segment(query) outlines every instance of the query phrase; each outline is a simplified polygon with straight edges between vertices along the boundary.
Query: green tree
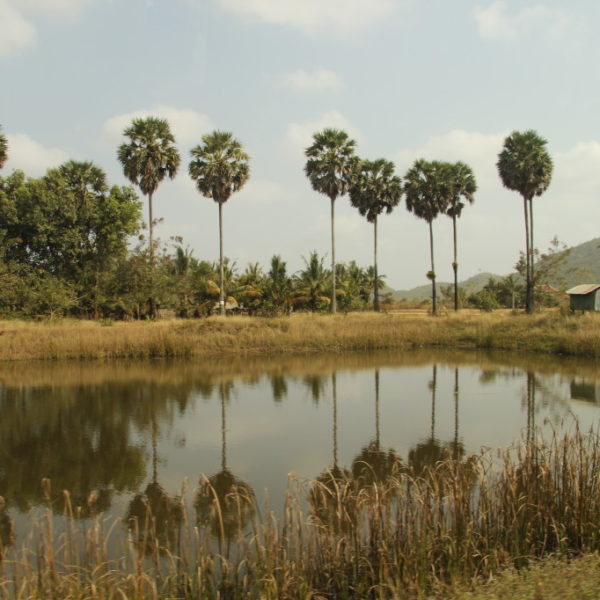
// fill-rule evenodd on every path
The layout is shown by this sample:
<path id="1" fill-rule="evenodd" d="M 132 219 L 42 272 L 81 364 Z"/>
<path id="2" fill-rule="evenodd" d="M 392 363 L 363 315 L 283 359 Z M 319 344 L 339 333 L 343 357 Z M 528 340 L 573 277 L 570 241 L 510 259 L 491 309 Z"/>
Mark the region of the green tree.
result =
<path id="1" fill-rule="evenodd" d="M 452 264 L 454 275 L 454 310 L 458 312 L 460 305 L 459 301 L 458 280 L 457 241 L 457 218 L 460 218 L 463 209 L 465 205 L 464 200 L 470 203 L 474 202 L 474 194 L 477 189 L 476 181 L 473 173 L 470 167 L 461 161 L 453 164 L 448 164 L 447 171 L 450 180 L 448 206 L 445 213 L 452 218 L 453 226 L 453 241 L 454 259 Z"/>
<path id="2" fill-rule="evenodd" d="M 384 212 L 388 214 L 392 212 L 393 208 L 399 204 L 402 194 L 401 177 L 394 175 L 394 164 L 384 159 L 380 159 L 373 161 L 362 161 L 355 181 L 350 190 L 350 198 L 352 205 L 358 208 L 361 215 L 366 217 L 369 222 L 373 223 L 374 229 L 374 268 L 373 307 L 376 312 L 380 311 L 379 287 L 377 252 L 377 230 L 378 216 Z"/>
<path id="3" fill-rule="evenodd" d="M 8 157 L 8 143 L 7 139 L 5 135 L 1 133 L 2 128 L 0 125 L 0 169 L 3 167 Z"/>
<path id="4" fill-rule="evenodd" d="M 75 293 L 80 311 L 97 314 L 103 295 L 104 275 L 114 269 L 119 260 L 126 255 L 128 238 L 139 230 L 140 206 L 132 187 L 109 187 L 103 171 L 92 163 L 69 161 L 38 179 L 26 179 L 22 172 L 16 171 L 2 181 L 0 197 L 0 231 L 4 244 L 4 260 L 33 276 L 44 276 L 55 291 L 65 286 Z"/>
<path id="5" fill-rule="evenodd" d="M 446 211 L 449 194 L 448 192 L 449 182 L 447 175 L 447 165 L 438 161 L 427 161 L 423 159 L 418 159 L 405 175 L 404 182 L 404 187 L 406 206 L 408 210 L 427 222 L 429 228 L 431 267 L 428 277 L 432 283 L 432 314 L 437 315 L 436 280 L 434 261 L 434 247 L 432 222 L 440 213 Z"/>
<path id="6" fill-rule="evenodd" d="M 274 255 L 271 260 L 271 267 L 267 276 L 265 287 L 265 297 L 268 305 L 266 309 L 289 314 L 291 307 L 292 281 L 287 274 L 287 268 L 286 264 L 279 255 Z"/>
<path id="7" fill-rule="evenodd" d="M 514 132 L 505 139 L 503 148 L 498 157 L 497 166 L 503 185 L 507 188 L 518 192 L 523 197 L 526 235 L 526 311 L 531 314 L 534 310 L 534 274 L 533 197 L 541 196 L 548 187 L 551 181 L 553 165 L 552 160 L 546 149 L 547 141 L 541 137 L 533 130 L 522 132 Z"/>
<path id="8" fill-rule="evenodd" d="M 329 197 L 331 205 L 331 301 L 330 306 L 331 312 L 335 313 L 337 309 L 336 292 L 335 229 L 335 213 L 334 208 L 337 197 L 345 195 L 349 190 L 354 180 L 359 161 L 354 153 L 355 141 L 349 138 L 348 134 L 340 130 L 327 128 L 314 134 L 312 145 L 306 149 L 305 154 L 308 159 L 305 166 L 305 172 L 314 190 Z"/>
<path id="9" fill-rule="evenodd" d="M 202 143 L 191 150 L 192 160 L 189 165 L 189 174 L 194 181 L 199 192 L 204 196 L 212 199 L 218 203 L 219 211 L 220 267 L 220 290 L 219 303 L 221 315 L 225 315 L 224 278 L 223 267 L 223 222 L 222 211 L 223 205 L 231 196 L 235 192 L 239 191 L 249 179 L 250 173 L 249 163 L 250 157 L 244 151 L 240 142 L 234 138 L 232 133 L 220 131 L 215 131 L 202 137 Z"/>
<path id="10" fill-rule="evenodd" d="M 161 182 L 167 177 L 174 179 L 180 163 L 180 156 L 175 146 L 175 139 L 166 120 L 151 116 L 150 117 L 133 119 L 131 125 L 125 129 L 123 133 L 130 140 L 118 147 L 118 159 L 122 166 L 125 176 L 134 184 L 138 186 L 144 195 L 148 197 L 149 225 L 149 245 L 152 256 L 153 252 L 153 196 Z"/>
<path id="11" fill-rule="evenodd" d="M 303 257 L 305 268 L 295 278 L 295 286 L 294 299 L 295 303 L 312 311 L 316 311 L 321 310 L 330 303 L 330 299 L 327 295 L 327 289 L 330 283 L 331 275 L 328 270 L 324 267 L 324 257 L 319 258 L 317 251 L 313 251 L 309 256 L 308 260 Z"/>

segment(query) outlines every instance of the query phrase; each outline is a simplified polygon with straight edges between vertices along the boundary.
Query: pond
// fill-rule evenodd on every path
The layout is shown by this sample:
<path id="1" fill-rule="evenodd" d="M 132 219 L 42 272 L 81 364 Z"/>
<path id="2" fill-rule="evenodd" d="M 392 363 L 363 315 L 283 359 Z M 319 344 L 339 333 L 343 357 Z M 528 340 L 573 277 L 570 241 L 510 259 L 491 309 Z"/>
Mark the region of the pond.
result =
<path id="1" fill-rule="evenodd" d="M 279 511 L 290 473 L 301 479 L 314 479 L 334 465 L 350 468 L 373 450 L 390 450 L 399 460 L 417 467 L 447 454 L 464 456 L 506 446 L 532 435 L 536 427 L 547 433 L 575 428 L 576 422 L 582 430 L 596 428 L 600 414 L 600 372 L 596 361 L 535 355 L 429 350 L 425 351 L 313 356 L 248 357 L 206 361 L 91 362 L 4 364 L 0 372 L 0 493 L 6 504 L 6 514 L 16 525 L 17 532 L 27 525 L 30 515 L 50 500 L 60 512 L 64 503 L 63 489 L 70 491 L 72 505 L 82 507 L 82 515 L 99 512 L 112 518 L 123 517 L 135 506 L 136 496 L 158 483 L 167 494 L 194 494 L 201 473 L 211 476 L 225 473 L 251 490 L 261 504 L 267 494 L 270 505 Z"/>

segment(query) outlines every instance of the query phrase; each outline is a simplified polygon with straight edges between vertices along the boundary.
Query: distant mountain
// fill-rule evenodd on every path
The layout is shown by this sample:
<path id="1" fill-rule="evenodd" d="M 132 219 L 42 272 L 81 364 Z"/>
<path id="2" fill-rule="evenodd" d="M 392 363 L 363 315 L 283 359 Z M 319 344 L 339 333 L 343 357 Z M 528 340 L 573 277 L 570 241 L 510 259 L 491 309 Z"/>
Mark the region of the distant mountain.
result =
<path id="1" fill-rule="evenodd" d="M 564 279 L 567 289 L 579 284 L 590 283 L 600 283 L 600 237 L 579 245 L 572 247 L 566 260 L 559 272 L 559 276 Z"/>
<path id="2" fill-rule="evenodd" d="M 567 289 L 576 285 L 586 283 L 600 283 L 600 237 L 570 248 L 569 253 L 558 273 L 557 281 L 551 282 L 561 288 L 563 284 Z M 388 288 L 386 291 L 391 291 L 394 301 L 406 300 L 417 301 L 431 298 L 431 284 L 427 284 L 408 290 L 392 290 Z M 459 287 L 464 288 L 467 294 L 475 293 L 483 288 L 490 278 L 501 279 L 504 275 L 496 275 L 489 273 L 480 273 L 459 283 Z M 436 289 L 441 293 L 441 288 L 452 284 L 447 282 L 437 282 Z"/>
<path id="3" fill-rule="evenodd" d="M 405 300 L 412 301 L 419 301 L 431 298 L 431 292 L 432 288 L 431 283 L 416 287 L 410 290 L 394 290 L 392 296 L 395 301 Z M 475 293 L 483 288 L 490 278 L 498 279 L 502 277 L 495 274 L 487 273 L 480 273 L 470 278 L 458 283 L 459 287 L 465 289 L 467 294 Z M 449 282 L 436 282 L 436 288 L 441 294 L 441 288 L 453 284 Z"/>

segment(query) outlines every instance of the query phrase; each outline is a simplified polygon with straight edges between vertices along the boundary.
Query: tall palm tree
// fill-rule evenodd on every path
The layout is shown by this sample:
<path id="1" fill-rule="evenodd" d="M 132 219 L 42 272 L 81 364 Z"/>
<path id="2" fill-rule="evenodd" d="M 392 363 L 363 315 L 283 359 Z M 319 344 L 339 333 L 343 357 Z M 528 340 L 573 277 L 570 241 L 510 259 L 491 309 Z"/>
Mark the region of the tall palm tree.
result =
<path id="1" fill-rule="evenodd" d="M 374 224 L 374 270 L 373 301 L 374 311 L 380 311 L 379 288 L 377 257 L 377 219 L 382 212 L 391 213 L 394 207 L 399 204 L 402 193 L 401 177 L 394 175 L 394 164 L 384 159 L 379 159 L 374 161 L 362 161 L 356 180 L 350 190 L 350 198 L 352 205 L 357 208 L 362 216 L 366 216 L 367 220 Z"/>
<path id="2" fill-rule="evenodd" d="M 2 127 L 0 126 L 0 169 L 3 167 L 8 157 L 8 142 L 6 136 L 3 134 L 1 132 Z"/>
<path id="3" fill-rule="evenodd" d="M 175 139 L 166 120 L 151 116 L 150 117 L 133 119 L 131 125 L 124 130 L 123 135 L 129 138 L 129 142 L 122 144 L 118 150 L 118 159 L 122 166 L 125 175 L 133 184 L 138 185 L 143 194 L 148 197 L 149 222 L 149 246 L 152 257 L 154 252 L 153 243 L 153 196 L 161 182 L 167 177 L 174 179 L 180 163 L 180 156 L 175 146 Z"/>
<path id="4" fill-rule="evenodd" d="M 457 218 L 460 218 L 463 209 L 465 205 L 464 200 L 472 204 L 474 201 L 474 194 L 477 189 L 476 181 L 472 169 L 464 163 L 459 161 L 453 164 L 448 164 L 447 169 L 448 176 L 450 180 L 448 206 L 445 213 L 452 218 L 453 226 L 453 242 L 454 258 L 452 263 L 454 275 L 454 310 L 459 311 L 458 277 L 457 244 Z"/>
<path id="5" fill-rule="evenodd" d="M 546 149 L 547 141 L 532 130 L 522 132 L 513 132 L 505 139 L 503 149 L 498 156 L 497 167 L 504 186 L 519 193 L 523 197 L 526 236 L 526 311 L 531 314 L 534 310 L 533 288 L 534 274 L 533 255 L 534 251 L 533 226 L 533 197 L 541 196 L 548 187 L 551 181 L 553 165 L 552 160 Z"/>
<path id="6" fill-rule="evenodd" d="M 335 231 L 335 214 L 334 207 L 336 198 L 347 193 L 352 185 L 358 164 L 358 159 L 354 154 L 355 141 L 349 138 L 348 134 L 341 130 L 328 128 L 314 134 L 312 145 L 306 149 L 305 154 L 308 159 L 305 166 L 305 172 L 314 190 L 329 197 L 331 205 L 331 257 L 332 263 L 331 298 L 330 309 L 333 314 L 337 311 L 336 290 Z"/>
<path id="7" fill-rule="evenodd" d="M 241 144 L 230 132 L 214 131 L 203 136 L 202 143 L 191 150 L 192 160 L 189 165 L 189 174 L 194 181 L 199 192 L 204 196 L 217 202 L 219 207 L 220 270 L 220 293 L 219 298 L 220 314 L 225 316 L 223 257 L 223 222 L 222 211 L 223 205 L 231 196 L 235 192 L 240 190 L 248 180 L 250 175 L 249 161 L 250 157 L 245 153 Z"/>
<path id="8" fill-rule="evenodd" d="M 428 278 L 432 281 L 432 314 L 437 315 L 437 300 L 435 278 L 433 231 L 432 222 L 440 213 L 445 211 L 447 207 L 449 181 L 447 177 L 447 168 L 444 163 L 437 161 L 429 161 L 419 158 L 404 176 L 404 190 L 407 209 L 418 217 L 423 219 L 428 223 L 430 239 L 431 270 L 428 274 Z"/>

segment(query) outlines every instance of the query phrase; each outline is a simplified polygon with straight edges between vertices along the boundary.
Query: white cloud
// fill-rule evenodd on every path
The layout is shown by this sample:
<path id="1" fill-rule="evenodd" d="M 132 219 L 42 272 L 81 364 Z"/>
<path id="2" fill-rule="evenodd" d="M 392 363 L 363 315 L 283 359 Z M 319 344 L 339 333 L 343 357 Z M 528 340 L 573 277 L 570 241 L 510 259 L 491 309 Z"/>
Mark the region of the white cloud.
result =
<path id="1" fill-rule="evenodd" d="M 344 86 L 343 78 L 337 73 L 323 68 L 318 68 L 310 72 L 299 70 L 285 74 L 281 79 L 281 85 L 291 90 L 298 91 L 336 91 L 342 89 Z"/>
<path id="2" fill-rule="evenodd" d="M 27 11 L 49 15 L 54 17 L 71 19 L 79 17 L 82 9 L 91 0 L 11 0 L 22 9 Z"/>
<path id="3" fill-rule="evenodd" d="M 35 15 L 40 14 L 62 19 L 75 20 L 80 16 L 82 7 L 92 0 L 0 0 L 0 59 L 14 55 L 26 49 L 34 47 L 37 43 L 37 32 L 35 27 L 25 15 Z"/>
<path id="4" fill-rule="evenodd" d="M 369 26 L 383 19 L 389 15 L 401 4 L 400 0 L 217 0 L 220 4 L 237 16 L 252 19 L 271 24 L 287 25 L 307 33 L 332 32 L 346 35 Z"/>
<path id="5" fill-rule="evenodd" d="M 487 7 L 478 6 L 474 7 L 474 16 L 477 23 L 478 32 L 481 37 L 487 39 L 515 40 L 536 30 L 542 30 L 551 38 L 562 38 L 574 24 L 573 17 L 560 10 L 541 3 L 522 8 L 510 14 L 507 2 L 503 0 L 495 0 Z"/>
<path id="6" fill-rule="evenodd" d="M 404 173 L 416 159 L 438 160 L 451 162 L 462 161 L 471 166 L 479 183 L 486 182 L 497 182 L 498 177 L 496 167 L 497 156 L 501 149 L 505 138 L 508 132 L 488 134 L 457 129 L 444 134 L 430 138 L 427 142 L 417 149 L 403 150 L 397 153 L 394 158 L 399 173 Z"/>
<path id="7" fill-rule="evenodd" d="M 25 19 L 21 13 L 17 10 L 9 0 L 0 0 L 0 59 L 16 54 L 28 48 L 35 46 L 37 42 L 37 34 L 33 25 Z"/>
<path id="8" fill-rule="evenodd" d="M 300 123 L 290 123 L 287 128 L 286 135 L 286 142 L 289 147 L 295 154 L 299 153 L 303 153 L 306 148 L 312 144 L 313 134 L 326 128 L 340 129 L 347 132 L 349 136 L 355 139 L 360 138 L 360 133 L 338 110 L 332 110 L 318 118 Z"/>
<path id="9" fill-rule="evenodd" d="M 214 125 L 208 116 L 191 109 L 181 109 L 164 105 L 156 105 L 148 109 L 143 109 L 110 117 L 105 122 L 103 128 L 108 135 L 115 138 L 121 138 L 123 130 L 131 124 L 132 119 L 154 116 L 167 120 L 181 150 L 186 150 L 180 146 L 193 146 L 201 142 L 202 136 L 214 129 Z"/>
<path id="10" fill-rule="evenodd" d="M 70 158 L 66 152 L 58 148 L 49 148 L 44 146 L 26 134 L 22 133 L 6 134 L 8 142 L 8 160 L 4 168 L 9 170 L 21 169 L 29 176 L 35 177 L 43 175 L 47 169 L 57 166 L 66 161 Z"/>

